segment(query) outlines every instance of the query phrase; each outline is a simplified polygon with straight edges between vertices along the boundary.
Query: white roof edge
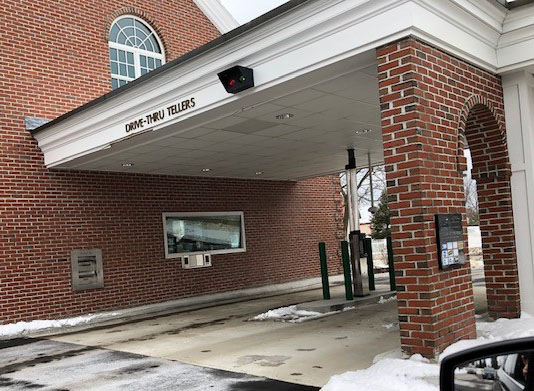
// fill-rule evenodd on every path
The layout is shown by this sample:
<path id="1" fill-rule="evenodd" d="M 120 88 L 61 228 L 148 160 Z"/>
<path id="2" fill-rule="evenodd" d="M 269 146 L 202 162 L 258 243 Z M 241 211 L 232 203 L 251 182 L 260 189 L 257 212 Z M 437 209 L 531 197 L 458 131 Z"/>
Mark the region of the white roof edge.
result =
<path id="1" fill-rule="evenodd" d="M 224 34 L 236 28 L 240 25 L 237 20 L 233 17 L 227 9 L 221 4 L 220 0 L 193 0 L 197 6 L 206 16 L 222 34 Z"/>
<path id="2" fill-rule="evenodd" d="M 167 69 L 152 79 L 148 79 L 119 94 L 73 114 L 33 134 L 44 153 L 46 166 L 52 167 L 93 149 L 103 147 L 126 137 L 124 125 L 134 119 L 178 101 L 194 96 L 197 101 L 195 109 L 175 118 L 170 118 L 161 126 L 169 126 L 225 105 L 225 115 L 235 109 L 232 104 L 241 105 L 239 97 L 229 96 L 218 81 L 217 72 L 239 62 L 256 70 L 256 88 L 240 96 L 250 98 L 270 88 L 322 67 L 372 50 L 381 45 L 412 35 L 484 69 L 497 73 L 515 71 L 534 65 L 534 31 L 524 28 L 505 34 L 507 40 L 503 41 L 497 20 L 505 14 L 495 12 L 498 19 L 488 16 L 487 9 L 479 13 L 471 6 L 481 0 L 450 0 L 446 1 L 422 0 L 330 0 L 305 2 L 303 6 L 245 30 L 234 36 L 230 35 L 224 42 Z M 203 0 L 213 3 L 219 0 Z"/>

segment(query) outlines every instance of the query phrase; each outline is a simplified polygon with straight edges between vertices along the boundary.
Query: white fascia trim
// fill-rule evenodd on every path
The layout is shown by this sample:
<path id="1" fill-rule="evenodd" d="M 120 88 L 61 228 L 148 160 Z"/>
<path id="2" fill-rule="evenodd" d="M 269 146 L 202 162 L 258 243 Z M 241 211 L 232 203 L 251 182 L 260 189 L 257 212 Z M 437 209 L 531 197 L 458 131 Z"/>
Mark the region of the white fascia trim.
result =
<path id="1" fill-rule="evenodd" d="M 242 105 L 243 98 L 254 104 L 260 92 L 317 69 L 371 50 L 379 46 L 410 35 L 415 36 L 492 72 L 498 72 L 496 47 L 500 34 L 495 23 L 475 17 L 466 7 L 476 4 L 476 0 L 326 0 L 306 3 L 255 28 L 147 81 L 114 98 L 79 113 L 35 135 L 45 155 L 45 163 L 49 168 L 83 155 L 88 150 L 111 144 L 125 138 L 124 123 L 174 102 L 195 96 L 199 105 L 171 122 L 165 122 L 165 126 L 192 118 L 209 110 L 218 108 L 216 118 L 231 114 Z M 228 95 L 217 80 L 217 72 L 236 64 L 253 67 L 256 71 L 256 87 L 237 96 Z"/>
<path id="2" fill-rule="evenodd" d="M 494 3 L 493 1 L 483 0 L 449 0 L 472 15 L 477 19 L 483 22 L 500 32 L 502 31 L 502 27 L 508 13 L 507 9 Z M 435 2 L 439 4 L 439 1 Z"/>
<path id="3" fill-rule="evenodd" d="M 511 31 L 517 30 L 534 24 L 534 4 L 521 7 L 511 10 L 507 15 L 503 24 L 503 33 L 507 33 Z"/>
<path id="4" fill-rule="evenodd" d="M 236 28 L 240 25 L 237 21 L 220 2 L 219 0 L 193 0 L 197 6 L 206 16 L 221 33 L 224 34 Z"/>

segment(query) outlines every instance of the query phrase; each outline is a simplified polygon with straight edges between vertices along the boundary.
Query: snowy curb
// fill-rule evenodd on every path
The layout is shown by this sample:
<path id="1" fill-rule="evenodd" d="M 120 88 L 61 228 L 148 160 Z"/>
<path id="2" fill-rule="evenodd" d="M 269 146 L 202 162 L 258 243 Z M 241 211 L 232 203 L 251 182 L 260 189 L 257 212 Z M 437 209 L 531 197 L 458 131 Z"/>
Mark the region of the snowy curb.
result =
<path id="1" fill-rule="evenodd" d="M 333 376 L 320 391 L 358 391 L 362 390 L 385 391 L 439 391 L 439 374 L 440 368 L 439 363 L 433 363 L 419 355 L 415 355 L 407 360 L 402 359 L 402 354 L 400 350 L 386 352 L 376 356 L 371 367 L 364 370 L 347 372 L 339 375 Z M 503 340 L 534 336 L 534 318 L 524 312 L 520 319 L 500 319 L 494 322 L 477 321 L 477 328 L 478 338 L 474 340 L 462 340 L 448 347 L 439 357 L 439 361 L 453 353 L 476 346 Z"/>
<path id="2" fill-rule="evenodd" d="M 323 313 L 303 310 L 298 310 L 296 305 L 292 305 L 292 306 L 277 308 L 258 315 L 248 320 L 251 321 L 264 321 L 271 320 L 283 322 L 295 323 L 299 323 L 328 316 L 355 309 L 357 307 L 347 307 L 342 310 Z"/>
<path id="3" fill-rule="evenodd" d="M 55 320 L 36 320 L 28 322 L 20 322 L 4 325 L 0 325 L 0 339 L 4 339 L 16 337 L 32 335 L 41 332 L 65 329 L 66 328 L 73 328 L 77 326 L 89 324 L 98 321 L 109 320 L 122 314 L 115 312 L 113 313 L 108 313 L 92 314 L 70 318 Z"/>

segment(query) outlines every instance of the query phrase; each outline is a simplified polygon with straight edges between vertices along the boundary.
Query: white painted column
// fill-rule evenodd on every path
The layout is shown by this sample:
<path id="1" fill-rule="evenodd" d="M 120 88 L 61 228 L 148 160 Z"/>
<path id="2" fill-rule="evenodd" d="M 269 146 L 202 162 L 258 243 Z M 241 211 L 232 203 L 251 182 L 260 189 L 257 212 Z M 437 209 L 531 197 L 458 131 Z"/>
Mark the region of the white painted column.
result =
<path id="1" fill-rule="evenodd" d="M 512 169 L 512 176 L 511 180 L 514 218 L 514 225 L 516 240 L 522 311 L 534 315 L 534 78 L 532 73 L 527 71 L 519 71 L 503 76 L 504 98 L 508 147 Z"/>
<path id="2" fill-rule="evenodd" d="M 353 231 L 360 230 L 359 211 L 358 193 L 357 184 L 357 176 L 356 169 L 350 169 L 346 171 L 347 184 L 349 211 L 349 231 Z"/>

